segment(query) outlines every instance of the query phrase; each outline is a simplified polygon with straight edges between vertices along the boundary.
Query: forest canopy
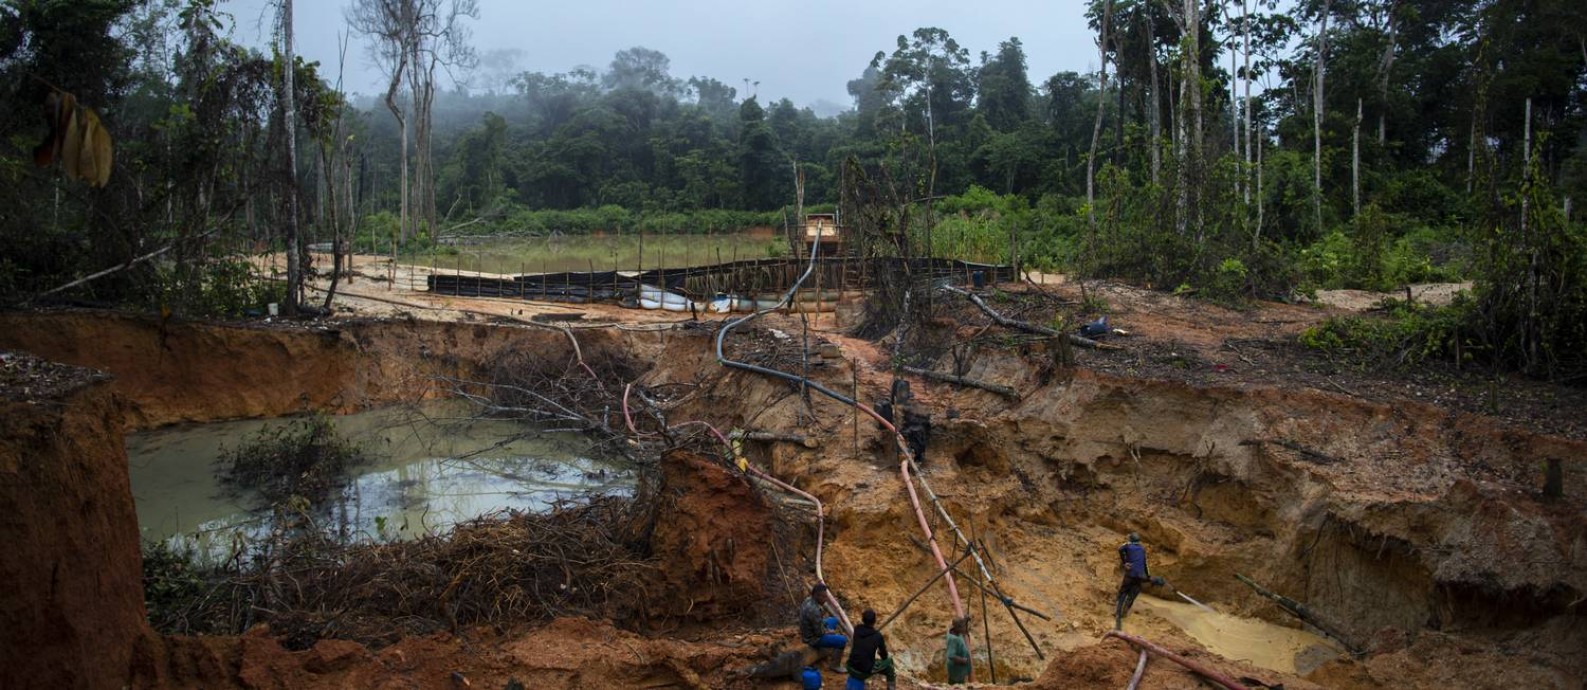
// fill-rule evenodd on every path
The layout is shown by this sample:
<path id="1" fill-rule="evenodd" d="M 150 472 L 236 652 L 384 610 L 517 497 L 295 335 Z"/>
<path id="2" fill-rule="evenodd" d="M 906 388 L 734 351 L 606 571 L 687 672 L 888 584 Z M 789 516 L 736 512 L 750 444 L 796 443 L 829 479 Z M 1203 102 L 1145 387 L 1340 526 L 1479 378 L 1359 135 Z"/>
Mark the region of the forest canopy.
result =
<path id="1" fill-rule="evenodd" d="M 1030 75 L 1024 49 L 1039 33 L 972 48 L 939 27 L 912 28 L 852 70 L 850 108 L 833 116 L 711 76 L 675 74 L 666 54 L 640 45 L 615 52 L 609 64 L 516 74 L 505 88 L 471 90 L 468 76 L 478 63 L 467 32 L 482 14 L 473 0 L 352 0 L 346 4 L 350 59 L 374 59 L 392 80 L 384 93 L 350 98 L 336 84 L 343 67 L 298 59 L 284 21 L 264 51 L 231 40 L 232 18 L 212 0 L 2 0 L 0 4 L 0 247 L 0 301 L 79 300 L 203 314 L 239 314 L 266 301 L 304 302 L 299 290 L 256 278 L 249 257 L 313 244 L 412 252 L 458 234 L 537 234 L 606 231 L 717 232 L 782 223 L 794 202 L 797 167 L 806 207 L 841 208 L 856 177 L 889 181 L 917 211 L 905 231 L 926 253 L 1008 261 L 1084 276 L 1120 279 L 1222 299 L 1289 298 L 1316 288 L 1392 289 L 1419 281 L 1472 280 L 1477 288 L 1446 340 L 1468 340 L 1477 356 L 1537 375 L 1580 382 L 1587 373 L 1587 231 L 1574 204 L 1587 197 L 1587 5 L 1575 0 L 1302 0 L 1292 4 L 1093 0 L 1080 18 L 1095 31 L 1097 71 Z M 92 112 L 115 154 L 100 186 L 84 183 L 56 160 L 40 166 L 34 150 L 52 135 L 48 103 L 68 97 Z"/>

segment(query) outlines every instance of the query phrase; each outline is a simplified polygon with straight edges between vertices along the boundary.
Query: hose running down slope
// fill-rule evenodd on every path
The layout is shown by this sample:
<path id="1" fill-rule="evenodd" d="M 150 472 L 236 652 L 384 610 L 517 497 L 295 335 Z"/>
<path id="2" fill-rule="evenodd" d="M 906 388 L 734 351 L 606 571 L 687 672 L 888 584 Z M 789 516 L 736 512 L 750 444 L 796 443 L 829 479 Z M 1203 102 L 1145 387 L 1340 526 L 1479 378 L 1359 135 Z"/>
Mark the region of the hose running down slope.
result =
<path id="1" fill-rule="evenodd" d="M 715 352 L 718 362 L 724 366 L 775 377 L 805 386 L 841 403 L 851 406 L 877 421 L 893 435 L 901 457 L 900 473 L 917 519 L 939 569 L 947 569 L 947 564 L 936 539 L 935 534 L 925 516 L 912 480 L 910 470 L 916 464 L 906 442 L 897 428 L 867 405 L 801 376 L 726 358 L 724 350 L 725 337 L 735 328 L 782 307 L 788 303 L 812 272 L 819 256 L 820 242 L 815 242 L 807 268 L 775 305 L 727 322 L 718 332 L 715 341 Z M 946 578 L 950 597 L 957 618 L 964 618 L 965 610 L 952 575 Z M 959 540 L 966 544 L 971 543 L 962 534 L 921 477 L 922 484 L 935 502 L 939 512 Z M 990 581 L 992 577 L 977 553 L 975 559 L 984 577 Z M 818 548 L 818 575 L 820 565 Z"/>

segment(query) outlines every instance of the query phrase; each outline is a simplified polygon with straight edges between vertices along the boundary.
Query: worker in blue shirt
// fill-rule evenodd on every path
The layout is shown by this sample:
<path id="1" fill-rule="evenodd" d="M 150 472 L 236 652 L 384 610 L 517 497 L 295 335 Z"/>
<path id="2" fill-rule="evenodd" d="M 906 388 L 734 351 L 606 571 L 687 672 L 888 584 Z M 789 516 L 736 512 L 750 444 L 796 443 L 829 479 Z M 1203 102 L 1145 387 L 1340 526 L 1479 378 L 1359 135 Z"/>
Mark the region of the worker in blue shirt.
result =
<path id="1" fill-rule="evenodd" d="M 1151 581 L 1148 568 L 1145 548 L 1140 543 L 1139 534 L 1131 532 L 1128 536 L 1128 541 L 1119 547 L 1118 551 L 1124 575 L 1117 596 L 1115 629 L 1121 629 L 1123 619 L 1130 610 L 1143 585 Z"/>

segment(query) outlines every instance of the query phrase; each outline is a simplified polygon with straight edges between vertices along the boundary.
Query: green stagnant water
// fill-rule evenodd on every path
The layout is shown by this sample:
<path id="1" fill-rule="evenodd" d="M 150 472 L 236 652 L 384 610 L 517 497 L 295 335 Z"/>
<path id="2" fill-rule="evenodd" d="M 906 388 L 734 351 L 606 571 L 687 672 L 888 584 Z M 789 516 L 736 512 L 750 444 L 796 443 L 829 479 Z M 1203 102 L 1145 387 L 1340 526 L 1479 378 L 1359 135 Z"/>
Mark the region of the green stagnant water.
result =
<path id="1" fill-rule="evenodd" d="M 411 407 L 385 408 L 332 418 L 339 433 L 368 451 L 374 461 L 358 468 L 346 490 L 321 511 L 319 519 L 348 539 L 392 540 L 442 532 L 458 522 L 501 510 L 543 511 L 559 500 L 577 500 L 591 493 L 630 493 L 635 479 L 625 461 L 599 450 L 590 437 L 578 433 L 535 431 L 514 420 L 468 419 L 469 407 L 450 401 Z M 236 421 L 178 426 L 128 436 L 127 443 L 131 481 L 142 537 L 221 556 L 265 534 L 269 511 L 259 509 L 256 495 L 229 495 L 214 477 L 213 464 L 224 448 L 236 448 L 266 425 L 282 425 L 289 419 Z"/>

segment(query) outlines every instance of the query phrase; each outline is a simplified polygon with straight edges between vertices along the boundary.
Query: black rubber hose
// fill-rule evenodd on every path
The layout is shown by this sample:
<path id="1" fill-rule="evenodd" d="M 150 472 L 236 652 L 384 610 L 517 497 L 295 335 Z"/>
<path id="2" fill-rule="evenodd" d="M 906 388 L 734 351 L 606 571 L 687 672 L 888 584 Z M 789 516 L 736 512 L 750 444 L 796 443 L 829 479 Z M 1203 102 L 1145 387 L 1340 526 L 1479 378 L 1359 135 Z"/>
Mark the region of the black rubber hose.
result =
<path id="1" fill-rule="evenodd" d="M 724 352 L 725 337 L 734 328 L 780 308 L 789 303 L 792 298 L 803 283 L 812 273 L 816 265 L 821 243 L 818 241 L 813 243 L 809 262 L 806 269 L 783 296 L 776 306 L 766 308 L 728 322 L 718 331 L 715 343 L 715 351 L 718 362 L 724 366 L 767 375 L 804 385 L 835 400 L 848 405 L 856 405 L 857 401 L 820 384 L 800 376 L 727 358 Z"/>

